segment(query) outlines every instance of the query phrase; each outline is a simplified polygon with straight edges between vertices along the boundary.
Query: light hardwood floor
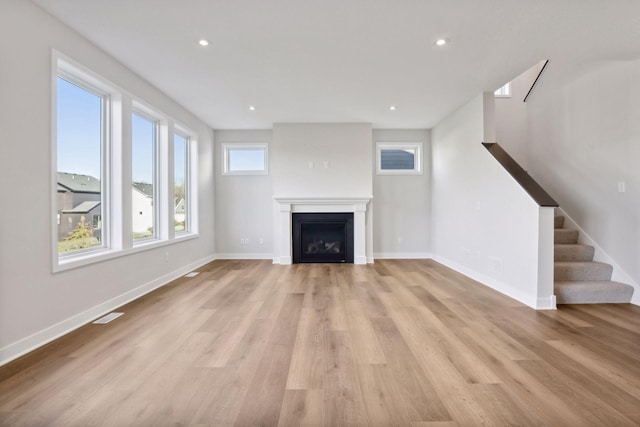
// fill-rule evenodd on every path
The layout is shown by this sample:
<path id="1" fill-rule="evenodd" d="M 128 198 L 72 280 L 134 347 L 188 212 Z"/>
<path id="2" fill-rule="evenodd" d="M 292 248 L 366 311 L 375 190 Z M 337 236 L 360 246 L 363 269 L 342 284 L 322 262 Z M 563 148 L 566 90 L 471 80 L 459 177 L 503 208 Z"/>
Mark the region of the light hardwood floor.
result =
<path id="1" fill-rule="evenodd" d="M 203 267 L 196 278 L 182 278 L 120 309 L 126 314 L 109 324 L 84 327 L 0 369 L 0 426 L 147 426 L 206 425 L 325 426 L 352 425 L 393 426 L 471 426 L 482 425 L 627 426 L 640 424 L 640 307 L 628 305 L 562 306 L 558 311 L 535 311 L 430 260 L 383 260 L 368 266 L 325 264 L 272 265 L 269 261 L 215 261 Z"/>

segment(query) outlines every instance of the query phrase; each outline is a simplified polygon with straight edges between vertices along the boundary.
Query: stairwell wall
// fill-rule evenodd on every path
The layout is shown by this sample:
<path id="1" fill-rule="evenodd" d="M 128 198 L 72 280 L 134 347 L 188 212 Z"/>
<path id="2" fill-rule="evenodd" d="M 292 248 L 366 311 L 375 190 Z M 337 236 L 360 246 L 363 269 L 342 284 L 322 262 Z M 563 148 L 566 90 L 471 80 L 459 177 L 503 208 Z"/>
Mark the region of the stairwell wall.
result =
<path id="1" fill-rule="evenodd" d="M 552 63 L 528 100 L 528 156 L 529 172 L 559 203 L 562 208 L 576 223 L 613 261 L 619 268 L 614 269 L 614 277 L 625 276 L 630 278 L 635 289 L 633 303 L 640 306 L 640 199 L 640 105 L 637 101 L 640 97 L 640 60 L 628 61 L 610 61 L 575 64 L 556 60 Z M 624 183 L 624 192 L 619 191 L 619 183 Z"/>
<path id="2" fill-rule="evenodd" d="M 552 214 L 542 213 L 541 209 L 480 143 L 484 141 L 490 142 L 495 124 L 491 124 L 493 93 L 486 93 L 478 96 L 445 119 L 432 129 L 432 178 L 431 183 L 432 203 L 432 252 L 435 259 L 482 283 L 535 308 L 554 308 L 553 283 L 548 270 L 553 268 L 549 253 L 553 250 L 548 234 L 553 232 Z M 543 234 L 545 249 L 540 245 L 540 229 L 549 230 Z M 539 270 L 540 258 L 550 264 Z"/>

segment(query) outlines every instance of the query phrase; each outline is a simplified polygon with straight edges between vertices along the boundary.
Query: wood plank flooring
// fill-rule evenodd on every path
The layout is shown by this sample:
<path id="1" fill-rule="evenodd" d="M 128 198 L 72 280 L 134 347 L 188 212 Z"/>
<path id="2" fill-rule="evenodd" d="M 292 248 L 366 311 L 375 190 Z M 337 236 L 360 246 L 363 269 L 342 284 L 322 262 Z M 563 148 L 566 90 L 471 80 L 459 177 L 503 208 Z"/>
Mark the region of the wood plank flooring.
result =
<path id="1" fill-rule="evenodd" d="M 556 311 L 535 311 L 430 260 L 382 260 L 368 266 L 325 264 L 272 265 L 269 261 L 215 261 L 197 270 L 202 273 L 194 278 L 182 278 L 118 310 L 126 314 L 105 326 L 90 324 L 30 354 L 0 368 L 0 426 L 331 426 L 354 425 L 387 426 L 627 426 L 640 425 L 640 307 L 630 305 L 562 306 Z"/>

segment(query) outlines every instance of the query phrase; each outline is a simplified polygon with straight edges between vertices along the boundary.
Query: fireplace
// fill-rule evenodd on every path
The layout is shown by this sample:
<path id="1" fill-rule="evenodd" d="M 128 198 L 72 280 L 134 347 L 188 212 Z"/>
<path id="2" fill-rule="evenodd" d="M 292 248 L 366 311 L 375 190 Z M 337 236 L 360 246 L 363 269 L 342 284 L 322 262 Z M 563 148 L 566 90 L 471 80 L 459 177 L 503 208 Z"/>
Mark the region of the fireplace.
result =
<path id="1" fill-rule="evenodd" d="M 293 263 L 354 263 L 353 213 L 323 213 L 292 213 L 292 235 Z"/>
<path id="2" fill-rule="evenodd" d="M 274 222 L 274 236 L 275 244 L 274 263 L 286 265 L 293 263 L 293 215 L 300 213 L 348 213 L 352 215 L 353 222 L 352 227 L 353 233 L 352 240 L 349 240 L 353 251 L 353 264 L 366 264 L 368 260 L 366 251 L 372 239 L 371 219 L 367 219 L 371 213 L 367 208 L 372 197 L 343 198 L 339 197 L 274 197 L 277 209 L 277 215 Z M 369 262 L 373 262 L 372 256 Z"/>

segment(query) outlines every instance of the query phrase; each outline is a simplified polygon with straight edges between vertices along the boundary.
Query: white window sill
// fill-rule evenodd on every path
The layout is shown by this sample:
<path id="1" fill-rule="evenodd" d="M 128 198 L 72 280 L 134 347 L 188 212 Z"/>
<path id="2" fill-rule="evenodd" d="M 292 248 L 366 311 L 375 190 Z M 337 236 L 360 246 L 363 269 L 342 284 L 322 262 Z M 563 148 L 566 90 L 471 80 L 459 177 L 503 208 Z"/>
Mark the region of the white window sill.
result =
<path id="1" fill-rule="evenodd" d="M 139 244 L 131 248 L 117 250 L 115 249 L 106 249 L 87 252 L 73 256 L 64 257 L 62 258 L 58 257 L 54 262 L 52 270 L 55 273 L 93 264 L 153 249 L 171 245 L 198 238 L 200 236 L 196 233 L 182 233 L 171 240 L 155 240 Z"/>

